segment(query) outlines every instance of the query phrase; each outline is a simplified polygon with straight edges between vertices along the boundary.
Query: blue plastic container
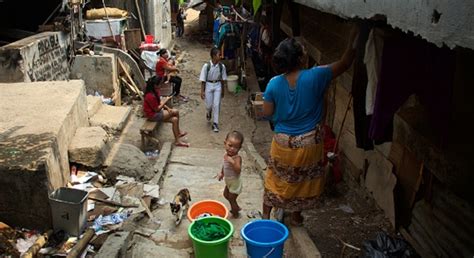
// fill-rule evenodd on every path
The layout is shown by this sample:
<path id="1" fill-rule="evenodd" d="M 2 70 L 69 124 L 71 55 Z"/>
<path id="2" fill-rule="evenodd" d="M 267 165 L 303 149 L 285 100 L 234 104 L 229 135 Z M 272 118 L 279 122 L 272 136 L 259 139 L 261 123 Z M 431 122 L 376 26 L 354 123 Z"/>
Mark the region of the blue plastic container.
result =
<path id="1" fill-rule="evenodd" d="M 284 243 L 287 239 L 289 235 L 289 231 L 285 225 L 279 222 L 271 220 L 256 220 L 247 223 L 241 230 L 241 235 L 245 241 L 247 250 L 247 255 L 251 258 L 279 258 L 283 257 L 283 251 Z"/>

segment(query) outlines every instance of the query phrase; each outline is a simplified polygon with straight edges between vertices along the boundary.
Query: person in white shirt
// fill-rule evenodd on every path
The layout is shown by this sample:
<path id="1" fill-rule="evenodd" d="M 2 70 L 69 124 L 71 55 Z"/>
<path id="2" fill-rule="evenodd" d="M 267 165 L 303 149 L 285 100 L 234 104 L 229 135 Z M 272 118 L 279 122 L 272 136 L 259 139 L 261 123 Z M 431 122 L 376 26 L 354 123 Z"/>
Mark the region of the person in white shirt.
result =
<path id="1" fill-rule="evenodd" d="M 205 100 L 206 106 L 206 115 L 207 121 L 211 121 L 212 116 L 212 130 L 217 133 L 219 130 L 219 115 L 221 99 L 224 95 L 227 77 L 225 65 L 220 62 L 221 58 L 219 49 L 214 47 L 210 52 L 211 57 L 211 61 L 204 64 L 201 71 L 199 80 L 200 80 L 202 84 L 201 89 L 201 99 Z"/>

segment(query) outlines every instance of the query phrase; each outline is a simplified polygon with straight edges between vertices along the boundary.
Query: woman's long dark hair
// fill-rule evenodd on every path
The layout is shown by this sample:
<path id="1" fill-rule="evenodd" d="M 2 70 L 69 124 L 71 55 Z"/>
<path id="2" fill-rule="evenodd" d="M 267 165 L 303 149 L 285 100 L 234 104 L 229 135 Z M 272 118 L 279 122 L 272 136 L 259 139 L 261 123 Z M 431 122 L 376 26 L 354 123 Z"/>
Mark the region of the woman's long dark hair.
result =
<path id="1" fill-rule="evenodd" d="M 275 71 L 279 74 L 290 72 L 299 69 L 301 66 L 301 58 L 304 54 L 303 47 L 296 39 L 292 38 L 287 38 L 281 42 L 277 47 L 273 55 L 272 60 L 272 65 Z"/>
<path id="2" fill-rule="evenodd" d="M 154 76 L 150 78 L 149 78 L 146 83 L 146 86 L 144 95 L 146 95 L 148 93 L 152 93 L 159 102 L 160 98 L 159 100 L 159 96 L 156 95 L 155 86 L 155 85 L 159 85 L 162 81 L 163 79 L 162 77 Z"/>

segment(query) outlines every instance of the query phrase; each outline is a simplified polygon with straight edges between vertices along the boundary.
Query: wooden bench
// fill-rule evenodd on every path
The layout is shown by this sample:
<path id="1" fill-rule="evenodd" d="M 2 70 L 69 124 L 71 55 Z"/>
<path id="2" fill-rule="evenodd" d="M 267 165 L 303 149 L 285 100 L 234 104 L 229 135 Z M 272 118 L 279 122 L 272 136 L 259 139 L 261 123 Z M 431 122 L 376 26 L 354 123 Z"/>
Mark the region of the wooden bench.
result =
<path id="1" fill-rule="evenodd" d="M 159 139 L 157 139 L 154 135 L 159 123 L 155 121 L 145 120 L 145 121 L 140 129 L 141 139 L 142 150 L 143 150 L 147 147 L 150 142 L 156 143 L 158 146 L 158 148 L 161 148 L 161 145 Z"/>

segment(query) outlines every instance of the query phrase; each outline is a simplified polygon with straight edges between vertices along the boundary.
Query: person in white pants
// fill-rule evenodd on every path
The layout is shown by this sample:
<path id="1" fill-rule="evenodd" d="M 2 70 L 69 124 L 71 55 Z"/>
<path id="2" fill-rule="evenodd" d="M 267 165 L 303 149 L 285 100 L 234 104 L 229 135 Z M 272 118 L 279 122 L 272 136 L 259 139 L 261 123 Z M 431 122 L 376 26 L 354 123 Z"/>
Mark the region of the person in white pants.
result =
<path id="1" fill-rule="evenodd" d="M 201 89 L 201 99 L 205 100 L 206 106 L 206 117 L 207 121 L 211 121 L 211 115 L 212 117 L 212 130 L 217 133 L 219 130 L 219 115 L 221 99 L 224 97 L 224 92 L 225 90 L 227 77 L 225 65 L 220 62 L 221 58 L 219 49 L 213 47 L 210 52 L 211 57 L 211 61 L 204 64 L 201 71 L 199 80 L 200 80 L 202 84 Z"/>

